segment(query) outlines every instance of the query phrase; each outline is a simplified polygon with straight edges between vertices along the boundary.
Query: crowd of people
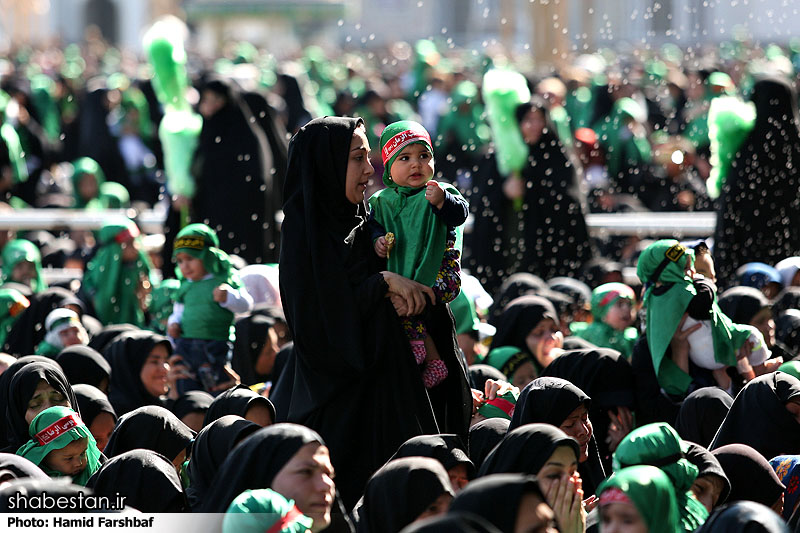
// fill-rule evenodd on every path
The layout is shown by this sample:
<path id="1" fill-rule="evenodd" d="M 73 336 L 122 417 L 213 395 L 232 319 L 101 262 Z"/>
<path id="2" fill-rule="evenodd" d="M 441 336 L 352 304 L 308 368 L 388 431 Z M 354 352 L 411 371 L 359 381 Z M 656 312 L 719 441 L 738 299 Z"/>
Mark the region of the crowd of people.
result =
<path id="1" fill-rule="evenodd" d="M 689 55 L 674 46 L 628 56 L 605 51 L 573 57 L 557 70 L 534 69 L 522 58 L 439 49 L 431 41 L 330 58 L 318 46 L 280 61 L 242 42 L 212 63 L 189 54 L 184 82 L 158 60 L 158 42 L 149 46 L 149 64 L 117 51 L 96 37 L 79 47 L 17 50 L 1 63 L 0 187 L 8 210 L 24 207 L 154 210 L 165 214 L 164 234 L 143 235 L 133 216 L 110 216 L 99 230 L 6 231 L 0 234 L 0 413 L 0 510 L 19 512 L 17 495 L 92 495 L 124 500 L 123 512 L 220 513 L 222 531 L 318 532 L 539 531 L 585 532 L 800 531 L 800 176 L 800 121 L 796 88 L 800 49 L 735 43 Z M 584 217 L 590 212 L 717 211 L 715 234 L 693 241 L 590 236 Z M 198 113 L 197 137 L 164 134 L 178 112 L 187 119 L 177 133 L 189 132 Z M 69 279 L 51 282 L 57 268 Z M 187 174 L 172 172 L 183 159 Z"/>

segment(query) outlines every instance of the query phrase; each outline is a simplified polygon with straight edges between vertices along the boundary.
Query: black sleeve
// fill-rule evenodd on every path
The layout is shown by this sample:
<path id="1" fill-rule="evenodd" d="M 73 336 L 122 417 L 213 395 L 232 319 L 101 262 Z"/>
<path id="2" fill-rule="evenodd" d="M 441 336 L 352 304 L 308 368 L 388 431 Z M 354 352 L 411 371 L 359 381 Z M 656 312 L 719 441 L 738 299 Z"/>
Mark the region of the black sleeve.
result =
<path id="1" fill-rule="evenodd" d="M 356 302 L 364 317 L 369 317 L 374 311 L 375 306 L 379 304 L 385 297 L 388 291 L 388 285 L 381 273 L 376 273 L 371 276 L 354 288 Z"/>
<path id="2" fill-rule="evenodd" d="M 380 223 L 375 219 L 374 215 L 374 211 L 370 211 L 368 218 L 367 225 L 371 237 L 371 241 L 374 242 L 378 238 L 385 235 L 386 231 Z"/>
<path id="3" fill-rule="evenodd" d="M 430 207 L 435 215 L 441 219 L 447 226 L 455 227 L 460 226 L 466 222 L 469 212 L 469 205 L 463 197 L 456 196 L 445 190 L 445 197 L 444 204 L 440 210 L 430 204 Z"/>

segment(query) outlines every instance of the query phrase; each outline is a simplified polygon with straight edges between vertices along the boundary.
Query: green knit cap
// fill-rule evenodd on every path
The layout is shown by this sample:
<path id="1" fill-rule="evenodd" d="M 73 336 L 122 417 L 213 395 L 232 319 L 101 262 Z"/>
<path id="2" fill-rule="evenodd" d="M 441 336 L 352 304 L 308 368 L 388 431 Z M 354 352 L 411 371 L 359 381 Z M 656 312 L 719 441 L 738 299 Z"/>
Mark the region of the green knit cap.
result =
<path id="1" fill-rule="evenodd" d="M 635 300 L 635 294 L 632 288 L 622 283 L 611 282 L 601 285 L 594 289 L 591 300 L 591 310 L 594 317 L 599 320 L 603 319 L 614 304 L 620 299 L 629 299 L 632 304 Z"/>
<path id="2" fill-rule="evenodd" d="M 511 382 L 515 373 L 525 362 L 529 361 L 533 362 L 532 358 L 524 351 L 514 346 L 504 346 L 492 349 L 486 357 L 483 363 L 491 366 L 502 372 Z"/>
<path id="3" fill-rule="evenodd" d="M 655 467 L 647 465 L 630 466 L 615 473 L 598 487 L 597 493 L 599 497 L 601 507 L 616 503 L 630 503 L 634 505 L 647 526 L 647 530 L 651 533 L 675 533 L 680 531 L 678 506 L 674 490 L 668 478 L 662 471 Z M 602 533 L 603 529 L 601 524 L 600 530 Z"/>
<path id="4" fill-rule="evenodd" d="M 268 488 L 264 489 L 247 490 L 235 498 L 226 511 L 222 529 L 222 533 L 262 533 L 266 531 L 273 531 L 281 533 L 304 533 L 313 526 L 313 520 L 300 512 L 293 500 L 287 500 L 284 496 Z"/>
<path id="5" fill-rule="evenodd" d="M 41 263 L 41 253 L 33 242 L 23 239 L 15 239 L 7 243 L 0 254 L 2 261 L 2 271 L 3 283 L 10 281 L 15 281 L 10 279 L 15 266 L 22 261 L 28 261 L 34 264 L 36 276 L 31 282 L 31 288 L 35 294 L 47 288 L 42 272 Z"/>
<path id="6" fill-rule="evenodd" d="M 24 457 L 40 467 L 43 471 L 51 477 L 61 477 L 66 475 L 50 469 L 44 463 L 45 458 L 51 451 L 62 449 L 74 441 L 86 438 L 89 442 L 86 451 L 87 467 L 71 480 L 75 484 L 84 486 L 88 480 L 100 467 L 100 452 L 90 431 L 81 419 L 79 414 L 70 408 L 61 406 L 55 406 L 44 410 L 33 419 L 29 428 L 30 440 L 17 450 L 16 454 Z"/>
<path id="7" fill-rule="evenodd" d="M 234 283 L 235 271 L 228 255 L 219 248 L 219 241 L 215 231 L 205 224 L 195 223 L 185 226 L 178 234 L 174 242 L 173 259 L 180 253 L 185 253 L 202 261 L 206 272 L 224 280 L 235 288 L 239 286 L 238 282 Z M 179 279 L 183 277 L 178 270 Z"/>
<path id="8" fill-rule="evenodd" d="M 430 136 L 426 129 L 420 124 L 416 122 L 407 120 L 395 122 L 387 126 L 383 131 L 381 135 L 380 141 L 382 160 L 384 165 L 383 180 L 384 184 L 388 187 L 399 187 L 390 179 L 390 169 L 398 154 L 407 146 L 411 144 L 420 143 L 424 145 L 430 152 L 433 156 L 433 150 Z"/>

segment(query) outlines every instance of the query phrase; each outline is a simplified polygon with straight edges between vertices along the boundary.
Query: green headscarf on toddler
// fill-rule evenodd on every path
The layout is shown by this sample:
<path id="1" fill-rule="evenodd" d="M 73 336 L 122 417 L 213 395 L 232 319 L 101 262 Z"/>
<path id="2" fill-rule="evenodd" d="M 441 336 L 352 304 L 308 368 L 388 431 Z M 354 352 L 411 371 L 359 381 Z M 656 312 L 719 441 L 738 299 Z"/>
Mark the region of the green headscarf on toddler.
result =
<path id="1" fill-rule="evenodd" d="M 391 179 L 391 167 L 404 148 L 412 144 L 423 144 L 433 154 L 430 136 L 423 126 L 413 121 L 398 121 L 386 127 L 381 136 L 381 152 L 384 165 L 383 181 L 387 188 L 377 192 L 368 201 L 376 221 L 388 232 L 394 233 L 396 240 L 387 260 L 387 268 L 391 271 L 428 286 L 432 286 L 440 269 L 446 245 L 447 227 L 434 213 L 424 193 L 425 185 L 417 188 L 399 186 Z M 462 250 L 462 230 L 459 226 L 456 230 L 456 249 Z M 460 197 L 459 191 L 451 185 L 441 183 L 445 190 L 451 194 Z"/>
<path id="2" fill-rule="evenodd" d="M 615 349 L 621 352 L 626 358 L 630 359 L 634 343 L 638 337 L 638 331 L 633 327 L 629 327 L 622 331 L 616 330 L 603 320 L 611 308 L 621 299 L 626 299 L 635 304 L 635 293 L 629 286 L 621 283 L 606 283 L 594 289 L 591 300 L 591 311 L 594 318 L 593 323 L 577 322 L 570 324 L 570 330 L 572 334 L 588 341 L 599 347 Z"/>
<path id="3" fill-rule="evenodd" d="M 100 452 L 90 431 L 75 411 L 67 407 L 55 406 L 44 410 L 32 420 L 29 430 L 30 440 L 17 450 L 16 454 L 26 458 L 36 464 L 50 477 L 62 477 L 66 475 L 50 469 L 44 463 L 45 458 L 51 451 L 62 449 L 74 441 L 85 438 L 89 441 L 86 450 L 87 467 L 71 480 L 73 484 L 84 486 L 88 480 L 100 467 Z"/>
<path id="4" fill-rule="evenodd" d="M 239 288 L 241 284 L 237 272 L 232 263 L 228 254 L 219 248 L 219 241 L 215 231 L 205 224 L 196 223 L 185 226 L 178 234 L 174 242 L 173 253 L 173 260 L 178 253 L 184 253 L 201 260 L 207 273 L 230 285 L 234 288 Z M 177 279 L 183 279 L 180 270 L 176 268 Z"/>
<path id="5" fill-rule="evenodd" d="M 227 510 L 223 522 L 222 533 L 304 533 L 313 526 L 313 520 L 300 512 L 293 500 L 288 500 L 280 494 L 270 489 L 263 489 L 247 490 L 235 498 Z"/>
<path id="6" fill-rule="evenodd" d="M 648 465 L 640 465 L 625 468 L 615 473 L 601 484 L 598 488 L 599 504 L 601 508 L 606 505 L 617 503 L 627 503 L 635 506 L 646 525 L 648 533 L 676 533 L 683 530 L 679 527 L 678 516 L 678 509 L 673 488 L 667 476 L 658 468 Z M 603 528 L 601 523 L 600 532 Z"/>

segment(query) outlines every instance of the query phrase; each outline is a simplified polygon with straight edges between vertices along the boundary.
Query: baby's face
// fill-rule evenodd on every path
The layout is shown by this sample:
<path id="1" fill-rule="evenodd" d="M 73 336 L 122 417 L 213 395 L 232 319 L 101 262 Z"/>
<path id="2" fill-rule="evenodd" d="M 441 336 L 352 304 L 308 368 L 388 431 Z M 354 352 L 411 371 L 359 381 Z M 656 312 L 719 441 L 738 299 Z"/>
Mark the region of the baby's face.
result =
<path id="1" fill-rule="evenodd" d="M 75 476 L 84 470 L 87 465 L 87 456 L 88 438 L 83 438 L 72 442 L 63 448 L 49 452 L 44 460 L 46 466 L 51 469 L 66 475 Z"/>
<path id="2" fill-rule="evenodd" d="M 621 331 L 632 325 L 635 320 L 635 311 L 631 300 L 624 298 L 619 298 L 610 308 L 602 320 L 616 330 Z"/>

